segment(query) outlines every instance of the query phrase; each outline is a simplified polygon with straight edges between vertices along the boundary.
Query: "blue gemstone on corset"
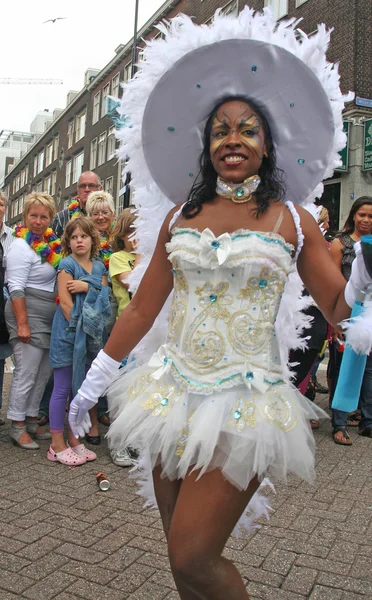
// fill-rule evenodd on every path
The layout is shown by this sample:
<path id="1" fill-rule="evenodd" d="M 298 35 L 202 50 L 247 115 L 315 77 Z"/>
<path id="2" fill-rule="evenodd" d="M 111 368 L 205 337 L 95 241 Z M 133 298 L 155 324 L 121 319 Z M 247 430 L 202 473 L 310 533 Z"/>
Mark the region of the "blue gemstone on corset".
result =
<path id="1" fill-rule="evenodd" d="M 168 126 L 167 130 L 171 132 L 175 131 L 175 128 L 172 126 Z"/>
<path id="2" fill-rule="evenodd" d="M 261 288 L 265 288 L 267 285 L 267 280 L 262 279 L 262 280 L 259 281 L 259 287 Z"/>
<path id="3" fill-rule="evenodd" d="M 215 294 L 211 294 L 209 297 L 210 302 L 216 302 L 217 300 L 217 295 Z"/>
<path id="4" fill-rule="evenodd" d="M 301 158 L 299 160 L 298 158 L 298 162 L 301 166 L 302 165 L 305 163 L 305 159 Z"/>
<path id="5" fill-rule="evenodd" d="M 291 104 L 290 102 L 290 106 L 292 109 L 295 105 L 293 101 Z"/>
<path id="6" fill-rule="evenodd" d="M 163 360 L 164 365 L 166 365 L 168 363 L 168 359 L 166 356 Z"/>
<path id="7" fill-rule="evenodd" d="M 243 197 L 245 192 L 243 188 L 238 188 L 235 193 L 235 194 L 238 198 L 242 198 Z"/>
<path id="8" fill-rule="evenodd" d="M 211 247 L 214 249 L 218 249 L 220 246 L 220 242 L 219 242 L 216 240 L 215 240 L 211 242 Z"/>
<path id="9" fill-rule="evenodd" d="M 237 421 L 238 420 L 241 418 L 241 412 L 237 410 L 237 411 L 234 412 L 234 417 Z"/>
<path id="10" fill-rule="evenodd" d="M 257 67 L 258 66 L 254 65 L 251 67 L 251 70 L 254 74 L 257 70 Z"/>
<path id="11" fill-rule="evenodd" d="M 201 84 L 197 83 L 199 84 L 196 84 L 197 89 L 198 88 L 201 88 Z"/>
<path id="12" fill-rule="evenodd" d="M 246 375 L 246 379 L 249 381 L 253 380 L 254 376 L 253 372 L 247 372 Z"/>
<path id="13" fill-rule="evenodd" d="M 163 398 L 161 402 L 161 405 L 164 406 L 168 405 L 169 400 L 167 399 L 169 398 Z"/>
<path id="14" fill-rule="evenodd" d="M 175 276 L 177 272 L 176 269 L 173 268 L 172 271 L 172 272 Z"/>

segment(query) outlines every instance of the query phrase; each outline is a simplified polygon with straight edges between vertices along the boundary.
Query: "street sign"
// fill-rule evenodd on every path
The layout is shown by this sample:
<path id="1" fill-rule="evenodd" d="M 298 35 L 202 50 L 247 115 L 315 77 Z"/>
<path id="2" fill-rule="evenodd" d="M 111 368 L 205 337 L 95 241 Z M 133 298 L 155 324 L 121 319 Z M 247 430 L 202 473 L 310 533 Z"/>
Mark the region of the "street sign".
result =
<path id="1" fill-rule="evenodd" d="M 364 120 L 364 134 L 363 155 L 363 171 L 372 171 L 372 119 Z"/>
<path id="2" fill-rule="evenodd" d="M 342 161 L 341 165 L 335 169 L 335 171 L 346 172 L 348 169 L 348 165 L 349 143 L 349 130 L 350 122 L 348 121 L 344 121 L 343 124 L 343 130 L 345 134 L 346 132 L 347 140 L 346 145 L 343 150 L 340 151 L 339 154 Z"/>
<path id="3" fill-rule="evenodd" d="M 357 96 L 355 100 L 356 105 L 359 106 L 368 108 L 372 108 L 372 99 L 366 98 L 362 98 Z"/>

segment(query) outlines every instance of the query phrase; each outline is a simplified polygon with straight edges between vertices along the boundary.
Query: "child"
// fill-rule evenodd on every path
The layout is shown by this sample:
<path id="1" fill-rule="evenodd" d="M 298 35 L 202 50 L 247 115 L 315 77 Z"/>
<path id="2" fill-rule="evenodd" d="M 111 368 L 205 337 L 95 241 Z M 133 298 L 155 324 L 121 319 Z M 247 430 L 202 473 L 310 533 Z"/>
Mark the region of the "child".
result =
<path id="1" fill-rule="evenodd" d="M 118 308 L 116 318 L 119 318 L 121 313 L 130 301 L 130 297 L 127 280 L 128 276 L 138 262 L 138 254 L 135 254 L 135 241 L 128 238 L 134 233 L 133 226 L 136 216 L 130 208 L 126 208 L 119 216 L 112 232 L 113 246 L 114 251 L 110 258 L 109 271 L 112 282 L 113 293 L 118 303 Z"/>
<path id="2" fill-rule="evenodd" d="M 80 465 L 96 459 L 96 454 L 88 449 L 68 431 L 68 443 L 64 442 L 64 420 L 66 403 L 71 394 L 73 395 L 84 379 L 86 370 L 105 341 L 105 322 L 110 313 L 109 291 L 105 267 L 101 261 L 93 258 L 100 246 L 100 238 L 93 224 L 88 218 L 82 216 L 68 222 L 62 240 L 62 248 L 65 255 L 58 268 L 58 290 L 59 302 L 53 323 L 51 339 L 50 361 L 54 371 L 54 387 L 50 402 L 50 427 L 52 442 L 47 455 L 48 460 L 72 466 Z M 92 414 L 92 422 L 97 420 L 96 414 Z"/>

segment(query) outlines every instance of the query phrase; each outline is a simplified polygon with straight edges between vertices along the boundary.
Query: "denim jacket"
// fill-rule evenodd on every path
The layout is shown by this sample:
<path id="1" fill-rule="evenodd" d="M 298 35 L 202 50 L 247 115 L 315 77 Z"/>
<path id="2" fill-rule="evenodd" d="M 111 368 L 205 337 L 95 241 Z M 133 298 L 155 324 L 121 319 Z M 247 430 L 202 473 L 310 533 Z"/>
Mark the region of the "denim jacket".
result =
<path id="1" fill-rule="evenodd" d="M 98 260 L 94 260 L 91 275 L 69 255 L 68 257 L 62 260 L 59 266 L 59 271 L 64 270 L 72 275 L 74 279 L 78 279 L 87 282 L 89 287 L 88 292 L 74 294 L 74 303 L 70 313 L 70 323 L 64 316 L 60 304 L 57 308 L 53 323 L 50 353 L 50 362 L 53 369 L 73 365 L 73 374 L 72 391 L 74 396 L 85 378 L 86 366 L 92 361 L 107 339 L 105 327 L 106 320 L 111 315 L 110 296 L 110 288 L 101 284 L 102 276 L 106 273 L 104 265 Z"/>

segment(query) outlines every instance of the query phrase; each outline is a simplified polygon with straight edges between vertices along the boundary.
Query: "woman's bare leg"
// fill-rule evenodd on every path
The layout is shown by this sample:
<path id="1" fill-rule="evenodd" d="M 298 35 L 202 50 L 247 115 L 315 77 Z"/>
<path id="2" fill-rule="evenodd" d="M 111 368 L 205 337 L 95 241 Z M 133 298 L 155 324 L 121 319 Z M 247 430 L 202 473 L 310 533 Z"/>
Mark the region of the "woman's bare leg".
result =
<path id="1" fill-rule="evenodd" d="M 240 491 L 226 480 L 218 468 L 205 474 L 196 482 L 199 472 L 190 472 L 181 484 L 171 518 L 171 522 L 168 538 L 169 558 L 175 581 L 182 600 L 245 600 L 249 598 L 243 581 L 235 566 L 221 555 L 229 537 L 246 506 L 260 485 L 257 478 L 253 478 L 246 491 Z M 191 590 L 195 594 L 189 596 Z"/>
<path id="2" fill-rule="evenodd" d="M 157 466 L 153 471 L 153 479 L 156 498 L 162 521 L 165 534 L 168 540 L 169 532 L 173 515 L 182 481 L 180 480 L 171 481 L 166 478 L 161 478 L 161 467 Z M 176 582 L 179 593 L 182 600 L 200 600 L 201 597 L 190 590 L 180 582 Z"/>

